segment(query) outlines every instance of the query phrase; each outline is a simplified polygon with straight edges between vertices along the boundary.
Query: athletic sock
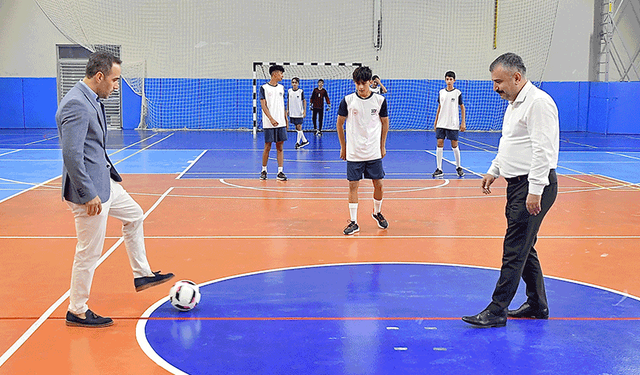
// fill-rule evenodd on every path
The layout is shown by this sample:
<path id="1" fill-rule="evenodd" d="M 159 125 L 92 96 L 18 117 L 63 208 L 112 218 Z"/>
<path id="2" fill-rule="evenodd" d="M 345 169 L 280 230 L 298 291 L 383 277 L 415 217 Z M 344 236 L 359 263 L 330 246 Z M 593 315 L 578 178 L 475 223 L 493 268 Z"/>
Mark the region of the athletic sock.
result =
<path id="1" fill-rule="evenodd" d="M 267 172 L 267 166 L 262 166 L 262 171 Z"/>
<path id="2" fill-rule="evenodd" d="M 456 166 L 457 168 L 461 167 L 460 156 L 460 152 L 459 147 L 455 147 L 457 148 L 452 148 L 452 150 L 453 150 L 456 162 Z"/>
<path id="3" fill-rule="evenodd" d="M 300 138 L 301 136 L 302 142 L 300 143 L 306 143 L 307 141 L 306 137 L 305 136 L 303 131 L 301 129 L 299 132 Z"/>
<path id="4" fill-rule="evenodd" d="M 349 203 L 350 218 L 351 220 L 352 221 L 357 223 L 357 217 L 358 203 Z"/>
<path id="5" fill-rule="evenodd" d="M 381 212 L 382 200 L 376 200 L 375 198 L 373 199 L 374 205 L 374 213 L 377 214 Z"/>
<path id="6" fill-rule="evenodd" d="M 278 167 L 278 173 L 284 172 L 283 171 L 283 167 Z"/>
<path id="7" fill-rule="evenodd" d="M 297 131 L 297 143 L 300 144 L 301 142 L 300 143 L 301 139 L 302 131 Z"/>
<path id="8" fill-rule="evenodd" d="M 443 152 L 443 148 L 437 147 L 436 153 L 437 163 L 437 169 L 443 170 L 442 169 Z"/>

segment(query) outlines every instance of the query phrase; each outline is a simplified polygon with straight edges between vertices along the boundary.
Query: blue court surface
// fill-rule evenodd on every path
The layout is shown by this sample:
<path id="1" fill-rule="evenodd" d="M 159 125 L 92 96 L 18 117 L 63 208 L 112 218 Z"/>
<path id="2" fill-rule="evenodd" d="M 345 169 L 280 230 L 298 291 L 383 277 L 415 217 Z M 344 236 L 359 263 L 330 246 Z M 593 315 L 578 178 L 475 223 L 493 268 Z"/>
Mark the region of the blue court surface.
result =
<path id="1" fill-rule="evenodd" d="M 201 285 L 202 301 L 193 311 L 184 313 L 176 311 L 165 298 L 145 313 L 149 320 L 138 324 L 138 340 L 150 357 L 174 373 L 204 374 L 424 374 L 425 370 L 433 374 L 631 374 L 640 373 L 637 353 L 629 348 L 640 348 L 640 328 L 637 319 L 624 319 L 640 316 L 640 301 L 605 289 L 552 278 L 545 279 L 553 318 L 549 320 L 512 319 L 505 329 L 484 329 L 462 324 L 459 317 L 473 314 L 483 309 L 498 277 L 498 270 L 454 265 L 385 263 L 381 264 L 347 264 L 284 269 L 237 276 Z M 527 299 L 522 292 L 517 295 L 512 304 L 518 305 Z"/>

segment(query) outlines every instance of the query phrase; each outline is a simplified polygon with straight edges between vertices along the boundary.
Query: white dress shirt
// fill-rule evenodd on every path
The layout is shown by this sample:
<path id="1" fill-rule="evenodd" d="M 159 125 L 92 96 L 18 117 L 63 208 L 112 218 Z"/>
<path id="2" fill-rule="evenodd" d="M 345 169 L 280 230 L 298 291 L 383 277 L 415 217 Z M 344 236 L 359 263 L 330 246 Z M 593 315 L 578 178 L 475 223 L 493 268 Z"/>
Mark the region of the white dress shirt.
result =
<path id="1" fill-rule="evenodd" d="M 555 102 L 548 94 L 534 86 L 531 82 L 527 81 L 514 101 L 510 102 L 504 116 L 502 132 L 497 155 L 489 168 L 488 173 L 496 177 L 500 175 L 506 178 L 528 175 L 529 187 L 529 194 L 541 195 L 544 189 L 549 183 L 548 176 L 551 169 L 557 168 L 559 148 L 559 127 L 558 112 Z"/>

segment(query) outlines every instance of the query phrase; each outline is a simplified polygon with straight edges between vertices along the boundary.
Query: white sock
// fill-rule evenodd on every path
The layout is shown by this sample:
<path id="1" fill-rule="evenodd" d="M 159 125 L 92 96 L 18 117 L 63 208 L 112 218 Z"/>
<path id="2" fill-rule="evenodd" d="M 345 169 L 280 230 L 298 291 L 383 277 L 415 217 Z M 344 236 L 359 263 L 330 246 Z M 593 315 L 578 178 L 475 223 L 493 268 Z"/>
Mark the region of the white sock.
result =
<path id="1" fill-rule="evenodd" d="M 377 214 L 381 212 L 382 200 L 376 200 L 375 198 L 373 199 L 374 205 L 374 213 Z"/>
<path id="2" fill-rule="evenodd" d="M 301 137 L 302 141 L 302 143 L 306 143 L 307 141 L 307 140 L 305 136 L 303 131 L 301 130 L 300 129 L 299 133 Z"/>
<path id="3" fill-rule="evenodd" d="M 300 141 L 301 139 L 302 131 L 297 131 L 297 143 L 301 143 Z"/>
<path id="4" fill-rule="evenodd" d="M 262 166 L 262 171 L 266 172 L 267 170 L 267 166 Z"/>
<path id="5" fill-rule="evenodd" d="M 349 203 L 350 219 L 355 222 L 357 223 L 357 217 L 358 203 Z"/>
<path id="6" fill-rule="evenodd" d="M 443 170 L 442 169 L 443 152 L 443 148 L 437 147 L 436 153 L 437 163 L 437 169 Z"/>
<path id="7" fill-rule="evenodd" d="M 453 150 L 456 162 L 456 166 L 457 168 L 461 167 L 460 156 L 460 154 L 459 147 L 455 147 L 457 148 L 452 148 L 452 150 Z"/>
<path id="8" fill-rule="evenodd" d="M 278 173 L 284 172 L 283 171 L 283 167 L 278 167 Z"/>

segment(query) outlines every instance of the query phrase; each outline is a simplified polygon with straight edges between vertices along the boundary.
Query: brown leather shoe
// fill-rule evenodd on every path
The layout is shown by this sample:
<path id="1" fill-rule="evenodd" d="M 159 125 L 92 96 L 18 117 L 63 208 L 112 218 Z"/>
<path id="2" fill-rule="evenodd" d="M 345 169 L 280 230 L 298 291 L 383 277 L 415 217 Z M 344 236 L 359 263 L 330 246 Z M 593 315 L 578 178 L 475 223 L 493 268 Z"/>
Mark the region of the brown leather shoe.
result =
<path id="1" fill-rule="evenodd" d="M 114 323 L 112 319 L 107 317 L 102 317 L 96 314 L 90 310 L 87 310 L 85 314 L 87 318 L 83 319 L 74 314 L 67 310 L 66 319 L 66 325 L 71 326 L 93 328 L 98 328 L 111 326 Z"/>

